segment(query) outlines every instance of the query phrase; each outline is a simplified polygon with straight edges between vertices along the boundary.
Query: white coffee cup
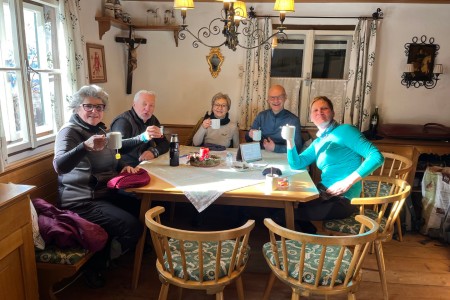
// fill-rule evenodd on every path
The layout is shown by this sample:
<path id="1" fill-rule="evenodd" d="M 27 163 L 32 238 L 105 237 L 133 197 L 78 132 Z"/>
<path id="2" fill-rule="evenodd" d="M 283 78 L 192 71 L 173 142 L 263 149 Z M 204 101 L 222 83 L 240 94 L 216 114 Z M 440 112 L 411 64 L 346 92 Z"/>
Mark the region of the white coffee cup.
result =
<path id="1" fill-rule="evenodd" d="M 295 126 L 287 125 L 286 125 L 282 127 L 281 135 L 283 139 L 289 140 L 294 139 L 295 131 Z"/>
<path id="2" fill-rule="evenodd" d="M 211 119 L 211 128 L 214 129 L 220 129 L 220 119 Z"/>
<path id="3" fill-rule="evenodd" d="M 277 174 L 267 174 L 265 180 L 265 188 L 266 192 L 270 192 L 276 190 L 278 186 L 278 181 L 279 179 Z"/>
<path id="4" fill-rule="evenodd" d="M 253 130 L 253 141 L 257 141 L 257 142 L 261 140 L 261 130 Z"/>
<path id="5" fill-rule="evenodd" d="M 107 134 L 107 138 L 108 142 L 107 147 L 110 149 L 115 149 L 113 150 L 120 149 L 122 146 L 122 137 L 121 132 L 111 132 Z"/>

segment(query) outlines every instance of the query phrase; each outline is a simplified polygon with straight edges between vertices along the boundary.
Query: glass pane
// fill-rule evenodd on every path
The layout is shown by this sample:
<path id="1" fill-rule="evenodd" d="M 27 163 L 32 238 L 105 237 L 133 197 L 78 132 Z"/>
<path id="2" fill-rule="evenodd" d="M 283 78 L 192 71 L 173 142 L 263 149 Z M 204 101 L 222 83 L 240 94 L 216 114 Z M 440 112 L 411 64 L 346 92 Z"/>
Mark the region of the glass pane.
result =
<path id="1" fill-rule="evenodd" d="M 60 77 L 51 73 L 33 70 L 47 70 L 55 68 L 58 61 L 54 56 L 53 45 L 57 45 L 56 41 L 52 41 L 55 34 L 51 32 L 54 27 L 54 9 L 28 4 L 24 6 L 24 17 L 26 34 L 27 54 L 29 66 L 33 69 L 29 72 L 34 122 L 37 136 L 41 137 L 55 132 L 55 107 L 54 103 L 55 99 L 55 81 Z"/>
<path id="2" fill-rule="evenodd" d="M 8 146 L 29 141 L 28 137 L 26 124 L 24 99 L 21 93 L 20 83 L 22 82 L 20 72 L 16 71 L 9 71 L 7 72 L 0 72 L 0 95 L 1 117 L 3 124 L 8 145 Z"/>
<path id="3" fill-rule="evenodd" d="M 15 68 L 20 67 L 20 60 L 18 56 L 18 53 L 13 50 L 18 49 L 17 40 L 17 36 L 13 30 L 12 24 L 14 24 L 12 17 L 13 8 L 13 4 L 8 1 L 2 1 L 2 5 L 0 5 L 0 67 L 7 68 Z"/>
<path id="4" fill-rule="evenodd" d="M 272 59 L 271 64 L 271 77 L 302 77 L 303 58 L 304 50 L 304 38 L 296 38 L 290 35 L 288 39 L 283 41 L 279 41 L 277 47 L 273 49 Z"/>
<path id="5" fill-rule="evenodd" d="M 340 79 L 344 79 L 346 64 L 348 37 L 328 36 L 320 36 L 315 38 L 314 45 L 313 63 L 312 72 L 312 78 Z"/>

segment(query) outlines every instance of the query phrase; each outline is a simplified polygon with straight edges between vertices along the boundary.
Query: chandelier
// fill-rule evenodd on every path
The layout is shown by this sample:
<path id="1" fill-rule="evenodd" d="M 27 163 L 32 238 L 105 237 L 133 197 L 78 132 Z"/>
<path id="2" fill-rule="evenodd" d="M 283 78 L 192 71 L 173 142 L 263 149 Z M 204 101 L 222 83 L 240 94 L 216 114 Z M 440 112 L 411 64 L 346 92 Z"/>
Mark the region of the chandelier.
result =
<path id="1" fill-rule="evenodd" d="M 268 35 L 264 34 L 264 31 L 258 28 L 255 22 L 251 22 L 251 18 L 256 20 L 257 16 L 252 6 L 248 13 L 244 2 L 240 1 L 227 0 L 223 0 L 223 7 L 221 11 L 221 16 L 212 20 L 208 26 L 201 27 L 196 34 L 192 33 L 185 22 L 187 9 L 194 9 L 194 4 L 193 0 L 174 0 L 174 9 L 180 9 L 183 23 L 180 27 L 179 36 L 179 40 L 184 40 L 187 33 L 195 39 L 192 44 L 194 48 L 198 48 L 199 44 L 212 48 L 220 47 L 224 45 L 230 49 L 235 51 L 238 46 L 245 49 L 252 49 L 263 46 L 268 50 L 271 46 L 269 41 L 273 38 L 274 44 L 278 37 L 282 39 L 287 36 L 283 31 L 287 28 L 283 24 L 287 12 L 294 12 L 294 0 L 276 0 L 274 7 L 274 11 L 279 11 L 280 15 L 280 25 L 275 33 Z M 222 33 L 225 39 L 222 43 L 215 45 L 208 44 L 205 40 L 212 36 L 218 35 Z M 242 45 L 239 40 L 239 35 L 252 38 L 256 43 L 249 46 Z M 239 31 L 239 27 L 241 22 L 245 27 Z M 222 22 L 224 26 L 219 26 Z"/>

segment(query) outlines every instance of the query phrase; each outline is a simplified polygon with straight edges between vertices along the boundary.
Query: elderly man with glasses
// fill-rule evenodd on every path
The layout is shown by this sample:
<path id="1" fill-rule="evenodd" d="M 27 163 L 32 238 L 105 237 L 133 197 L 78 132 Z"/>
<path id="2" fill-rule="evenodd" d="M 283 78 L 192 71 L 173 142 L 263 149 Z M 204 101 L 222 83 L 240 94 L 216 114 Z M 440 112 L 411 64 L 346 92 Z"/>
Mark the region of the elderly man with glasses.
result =
<path id="1" fill-rule="evenodd" d="M 270 108 L 259 113 L 255 119 L 250 129 L 246 134 L 245 138 L 247 142 L 252 142 L 253 140 L 255 130 L 261 130 L 261 148 L 271 152 L 282 153 L 287 153 L 286 141 L 281 136 L 281 128 L 286 125 L 295 126 L 295 137 L 294 139 L 297 149 L 302 149 L 301 128 L 299 118 L 294 114 L 283 108 L 287 97 L 284 87 L 280 85 L 274 85 L 269 90 L 267 100 Z"/>

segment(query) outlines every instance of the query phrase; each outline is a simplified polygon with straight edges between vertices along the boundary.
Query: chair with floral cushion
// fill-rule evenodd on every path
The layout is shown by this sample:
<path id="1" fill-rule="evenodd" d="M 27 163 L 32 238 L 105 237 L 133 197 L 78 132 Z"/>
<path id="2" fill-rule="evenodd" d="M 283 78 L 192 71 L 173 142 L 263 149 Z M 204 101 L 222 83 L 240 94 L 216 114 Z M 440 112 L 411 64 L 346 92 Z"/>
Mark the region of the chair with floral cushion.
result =
<path id="1" fill-rule="evenodd" d="M 411 187 L 405 180 L 379 176 L 368 176 L 362 180 L 362 197 L 358 198 L 353 198 L 350 202 L 354 205 L 359 205 L 359 213 L 367 216 L 373 219 L 380 225 L 378 235 L 374 243 L 378 269 L 383 290 L 384 299 L 388 299 L 388 294 L 385 270 L 385 266 L 382 246 L 382 242 L 387 242 L 391 240 L 394 230 L 394 226 L 400 211 L 406 199 L 410 193 Z M 360 225 L 355 219 L 356 213 L 348 218 L 324 221 L 323 227 L 326 232 L 333 235 L 340 235 L 357 234 L 360 229 Z"/>
<path id="2" fill-rule="evenodd" d="M 150 231 L 157 259 L 156 265 L 162 285 L 159 296 L 160 300 L 167 299 L 170 284 L 180 287 L 180 298 L 182 288 L 204 290 L 209 294 L 215 294 L 217 299 L 223 299 L 223 290 L 229 283 L 236 282 L 238 298 L 244 300 L 243 285 L 241 275 L 249 258 L 250 249 L 248 243 L 250 233 L 254 226 L 254 220 L 250 220 L 240 227 L 234 229 L 219 231 L 206 231 L 200 232 L 177 229 L 161 225 L 160 215 L 165 211 L 164 207 L 156 206 L 145 213 L 145 221 Z"/>
<path id="3" fill-rule="evenodd" d="M 358 235 L 340 236 L 329 236 L 308 234 L 287 229 L 276 224 L 273 220 L 266 218 L 263 222 L 269 230 L 270 242 L 263 245 L 263 255 L 272 271 L 262 299 L 268 299 L 276 277 L 292 288 L 292 299 L 299 299 L 301 294 L 317 294 L 324 295 L 347 294 L 348 299 L 356 299 L 355 295 L 362 278 L 362 265 L 371 243 L 375 240 L 379 226 L 375 221 L 366 216 L 358 215 L 355 220 L 361 225 Z"/>
<path id="4" fill-rule="evenodd" d="M 391 177 L 392 178 L 398 178 L 402 179 L 407 180 L 413 165 L 412 160 L 406 157 L 397 154 L 386 152 L 381 152 L 384 158 L 384 162 L 378 169 L 374 171 L 371 175 Z M 396 221 L 396 225 L 398 236 L 399 241 L 402 241 L 402 230 L 400 216 Z"/>

